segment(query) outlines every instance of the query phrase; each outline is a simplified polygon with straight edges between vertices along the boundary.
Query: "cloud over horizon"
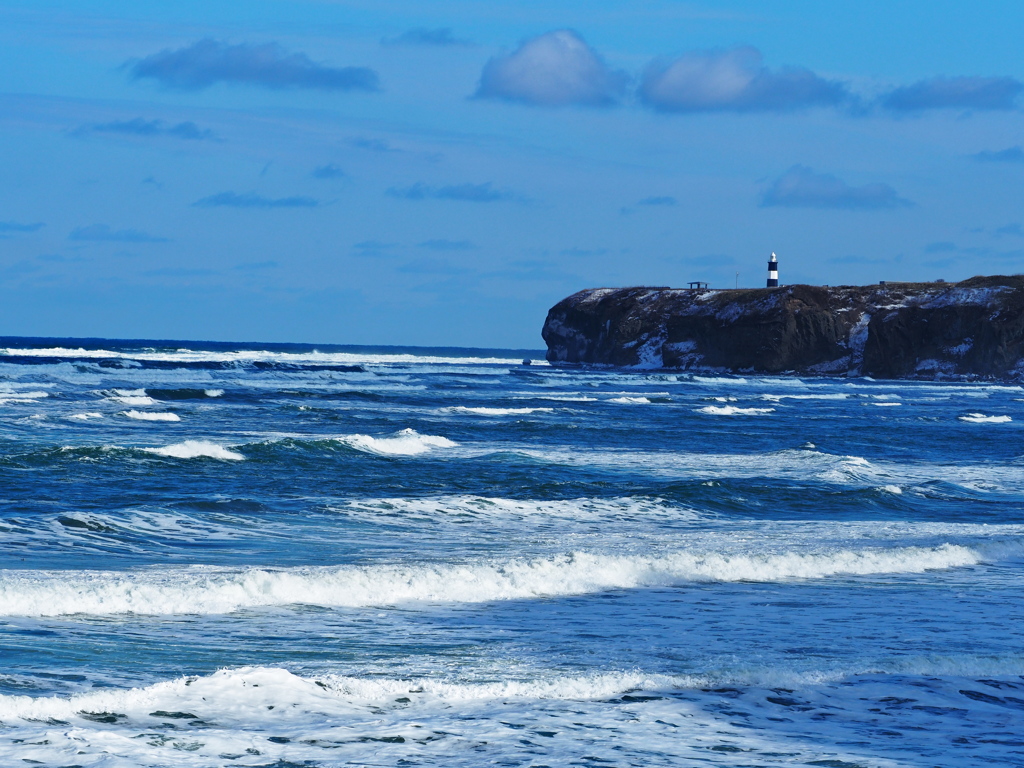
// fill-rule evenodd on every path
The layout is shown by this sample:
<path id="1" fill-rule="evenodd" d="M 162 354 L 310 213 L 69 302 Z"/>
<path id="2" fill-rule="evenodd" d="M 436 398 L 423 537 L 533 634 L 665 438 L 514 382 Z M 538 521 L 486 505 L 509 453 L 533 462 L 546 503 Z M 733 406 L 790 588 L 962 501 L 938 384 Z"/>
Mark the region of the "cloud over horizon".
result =
<path id="1" fill-rule="evenodd" d="M 213 131 L 206 129 L 200 129 L 193 121 L 186 121 L 171 125 L 160 119 L 147 120 L 139 117 L 129 120 L 95 124 L 87 124 L 79 127 L 74 133 L 80 135 L 91 133 L 106 133 L 132 135 L 143 137 L 151 137 L 166 136 L 188 140 L 197 140 L 214 139 Z"/>
<path id="2" fill-rule="evenodd" d="M 882 98 L 880 102 L 883 107 L 894 111 L 909 112 L 943 109 L 1009 110 L 1015 109 L 1017 96 L 1024 90 L 1024 83 L 1010 77 L 977 77 L 965 76 L 951 77 L 939 76 L 894 89 Z"/>
<path id="3" fill-rule="evenodd" d="M 0 221 L 0 233 L 11 233 L 16 232 L 21 233 L 34 232 L 45 226 L 42 222 L 36 222 L 28 224 L 11 221 Z"/>
<path id="4" fill-rule="evenodd" d="M 794 207 L 873 210 L 910 206 L 909 201 L 901 198 L 891 186 L 883 183 L 875 183 L 852 187 L 832 174 L 817 174 L 809 167 L 796 164 L 775 181 L 763 195 L 761 205 L 765 207 Z"/>
<path id="5" fill-rule="evenodd" d="M 490 182 L 479 184 L 467 183 L 437 187 L 430 186 L 417 182 L 409 187 L 403 188 L 391 188 L 386 191 L 387 196 L 408 200 L 443 199 L 485 203 L 511 200 L 516 197 L 511 191 L 495 189 Z"/>
<path id="6" fill-rule="evenodd" d="M 625 73 L 611 70 L 598 53 L 573 30 L 560 29 L 527 39 L 513 52 L 492 57 L 484 66 L 475 98 L 499 99 L 537 106 L 554 107 L 574 105 L 593 106 L 607 106 L 616 102 L 624 94 L 629 78 Z"/>
<path id="7" fill-rule="evenodd" d="M 309 208 L 316 207 L 320 204 L 318 200 L 305 196 L 292 196 L 280 198 L 268 198 L 252 193 L 236 193 L 232 191 L 227 191 L 203 198 L 193 203 L 193 207 L 226 207 L 249 208 Z"/>
<path id="8" fill-rule="evenodd" d="M 347 174 L 338 166 L 332 163 L 329 163 L 315 168 L 311 174 L 314 178 L 326 180 L 331 179 L 344 178 Z"/>
<path id="9" fill-rule="evenodd" d="M 303 53 L 289 53 L 277 43 L 253 44 L 242 43 L 233 45 L 207 38 L 176 50 L 166 49 L 131 63 L 130 72 L 132 79 L 151 79 L 168 88 L 183 90 L 201 90 L 219 82 L 247 84 L 277 89 L 294 88 L 346 91 L 380 91 L 378 73 L 367 67 L 330 67 L 313 61 Z"/>
<path id="10" fill-rule="evenodd" d="M 983 162 L 1015 163 L 1024 162 L 1024 148 L 1018 145 L 1001 150 L 995 151 L 988 150 L 977 153 L 973 156 L 975 160 Z"/>
<path id="11" fill-rule="evenodd" d="M 648 66 L 641 79 L 639 94 L 641 101 L 658 111 L 683 113 L 727 111 L 742 112 L 767 111 L 790 111 L 808 107 L 836 105 L 849 99 L 850 95 L 844 83 L 826 80 L 803 67 L 786 67 L 773 71 L 762 65 L 762 54 L 750 45 L 726 50 L 703 51 L 687 53 L 671 61 L 657 60 Z"/>
<path id="12" fill-rule="evenodd" d="M 69 239 L 75 241 L 110 242 L 139 243 L 158 243 L 169 242 L 169 238 L 156 236 L 134 229 L 113 230 L 108 224 L 93 224 L 76 228 L 69 234 Z"/>
<path id="13" fill-rule="evenodd" d="M 382 45 L 389 46 L 423 46 L 446 47 L 464 47 L 472 45 L 470 41 L 455 37 L 452 28 L 448 27 L 430 29 L 421 27 L 411 29 L 393 38 L 385 38 L 381 40 Z"/>

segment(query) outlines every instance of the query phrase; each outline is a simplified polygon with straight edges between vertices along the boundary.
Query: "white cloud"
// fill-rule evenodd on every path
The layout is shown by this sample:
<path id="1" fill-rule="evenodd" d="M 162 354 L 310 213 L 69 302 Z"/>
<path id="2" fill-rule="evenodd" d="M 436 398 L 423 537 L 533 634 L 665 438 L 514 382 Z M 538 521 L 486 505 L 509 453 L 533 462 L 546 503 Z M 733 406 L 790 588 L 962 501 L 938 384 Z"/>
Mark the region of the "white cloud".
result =
<path id="1" fill-rule="evenodd" d="M 614 103 L 622 94 L 628 81 L 627 75 L 610 69 L 597 52 L 572 30 L 556 30 L 524 41 L 517 50 L 509 54 L 493 57 L 484 67 L 476 96 L 482 98 L 495 98 L 542 106 L 588 105 L 599 106 Z"/>

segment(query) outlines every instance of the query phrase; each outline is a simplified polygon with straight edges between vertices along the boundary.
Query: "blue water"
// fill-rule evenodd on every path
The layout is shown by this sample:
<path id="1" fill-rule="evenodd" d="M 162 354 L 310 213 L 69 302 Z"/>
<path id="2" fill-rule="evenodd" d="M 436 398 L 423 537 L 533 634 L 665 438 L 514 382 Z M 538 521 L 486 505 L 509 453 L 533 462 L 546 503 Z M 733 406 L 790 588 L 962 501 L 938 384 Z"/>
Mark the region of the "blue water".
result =
<path id="1" fill-rule="evenodd" d="M 1024 388 L 1000 385 L 576 371 L 520 364 L 525 352 L 20 339 L 0 341 L 0 764 L 67 766 L 679 766 L 1020 766 L 1024 760 Z"/>

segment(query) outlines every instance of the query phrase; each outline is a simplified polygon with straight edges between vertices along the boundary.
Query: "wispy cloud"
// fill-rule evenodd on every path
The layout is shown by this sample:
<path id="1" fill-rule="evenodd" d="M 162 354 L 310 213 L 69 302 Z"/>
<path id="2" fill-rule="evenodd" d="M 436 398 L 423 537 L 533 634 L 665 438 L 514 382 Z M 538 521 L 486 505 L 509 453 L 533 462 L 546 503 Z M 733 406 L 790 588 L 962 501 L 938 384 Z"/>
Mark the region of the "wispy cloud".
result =
<path id="1" fill-rule="evenodd" d="M 628 81 L 627 74 L 610 69 L 599 54 L 574 31 L 565 29 L 554 31 L 526 40 L 512 53 L 495 56 L 484 67 L 475 97 L 499 99 L 539 106 L 553 107 L 571 105 L 602 106 L 613 104 L 623 95 Z"/>
<path id="2" fill-rule="evenodd" d="M 347 140 L 351 146 L 369 151 L 386 153 L 389 152 L 399 152 L 402 150 L 392 147 L 386 140 L 375 139 L 364 137 L 353 137 Z"/>
<path id="3" fill-rule="evenodd" d="M 310 208 L 319 206 L 319 201 L 313 198 L 304 196 L 292 196 L 280 198 L 268 198 L 252 193 L 238 193 L 227 191 L 203 198 L 193 203 L 193 207 L 226 207 L 249 208 Z"/>
<path id="4" fill-rule="evenodd" d="M 455 37 L 452 29 L 448 27 L 442 28 L 417 28 L 411 29 L 395 37 L 382 39 L 381 44 L 388 46 L 422 46 L 445 47 L 463 47 L 473 45 L 470 41 Z"/>
<path id="5" fill-rule="evenodd" d="M 850 209 L 882 209 L 902 207 L 910 205 L 909 201 L 901 198 L 891 186 L 883 183 L 874 183 L 861 186 L 852 186 L 830 174 L 819 174 L 805 166 L 798 165 L 791 168 L 774 182 L 763 195 L 762 206 L 769 207 L 773 206 Z"/>
<path id="6" fill-rule="evenodd" d="M 996 151 L 986 150 L 973 155 L 974 159 L 981 162 L 1016 163 L 1024 163 L 1024 149 L 1019 145 Z"/>
<path id="7" fill-rule="evenodd" d="M 356 255 L 363 256 L 377 257 L 382 256 L 395 256 L 394 251 L 398 246 L 398 244 L 373 240 L 366 240 L 353 244 L 353 249 Z"/>
<path id="8" fill-rule="evenodd" d="M 430 257 L 412 260 L 396 268 L 398 272 L 417 274 L 454 275 L 465 274 L 473 271 L 467 268 L 452 264 L 446 260 Z"/>
<path id="9" fill-rule="evenodd" d="M 214 133 L 208 129 L 202 129 L 195 123 L 191 121 L 170 124 L 158 119 L 149 120 L 139 117 L 130 120 L 84 125 L 75 130 L 75 135 L 85 135 L 91 133 L 99 133 L 129 135 L 141 137 L 168 137 L 189 140 L 198 140 L 215 139 Z"/>
<path id="10" fill-rule="evenodd" d="M 94 224 L 75 228 L 69 235 L 69 240 L 78 241 L 113 242 L 136 243 L 156 243 L 169 242 L 169 238 L 152 235 L 135 229 L 127 229 L 115 230 L 105 224 Z"/>
<path id="11" fill-rule="evenodd" d="M 802 67 L 787 67 L 772 71 L 763 65 L 761 53 L 753 47 L 746 46 L 722 51 L 691 52 L 673 60 L 655 60 L 643 74 L 639 90 L 640 100 L 658 111 L 684 113 L 725 111 L 744 112 L 769 111 L 779 112 L 818 106 L 836 105 L 849 99 L 850 95 L 844 84 L 825 79 Z"/>
<path id="12" fill-rule="evenodd" d="M 45 226 L 42 222 L 30 223 L 22 223 L 10 221 L 0 221 L 0 233 L 18 233 L 35 232 Z"/>
<path id="13" fill-rule="evenodd" d="M 334 164 L 325 164 L 314 169 L 311 175 L 315 178 L 324 180 L 342 178 L 347 175 L 341 168 Z"/>
<path id="14" fill-rule="evenodd" d="M 470 241 L 464 240 L 432 239 L 418 243 L 419 247 L 433 250 L 446 251 L 462 251 L 473 250 L 478 247 Z"/>
<path id="15" fill-rule="evenodd" d="M 636 204 L 646 206 L 673 206 L 677 205 L 677 201 L 675 197 L 669 196 L 655 196 L 642 199 Z"/>
<path id="16" fill-rule="evenodd" d="M 409 200 L 442 199 L 485 203 L 511 200 L 516 197 L 511 191 L 494 188 L 490 182 L 479 184 L 468 183 L 436 187 L 430 186 L 418 182 L 409 187 L 388 189 L 386 193 L 389 196 Z"/>
<path id="17" fill-rule="evenodd" d="M 937 109 L 1000 110 L 1010 110 L 1016 108 L 1016 99 L 1024 88 L 1024 83 L 1010 77 L 961 77 L 935 77 L 895 89 L 882 97 L 879 103 L 886 109 L 901 112 L 913 112 Z"/>
<path id="18" fill-rule="evenodd" d="M 994 233 L 997 237 L 1008 236 L 1024 237 L 1024 231 L 1020 223 L 1011 223 L 995 229 Z"/>
<path id="19" fill-rule="evenodd" d="M 560 255 L 574 257 L 590 257 L 601 256 L 610 252 L 607 248 L 587 249 L 574 247 L 572 248 L 564 249 L 559 252 Z"/>
<path id="20" fill-rule="evenodd" d="M 374 70 L 364 67 L 333 67 L 315 62 L 303 53 L 290 53 L 276 43 L 254 44 L 243 43 L 234 45 L 211 39 L 203 39 L 191 45 L 173 50 L 167 49 L 130 63 L 130 73 L 133 79 L 153 79 L 165 87 L 186 90 L 200 90 L 219 82 L 245 84 L 273 88 L 305 88 L 342 91 L 379 91 L 379 78 Z"/>

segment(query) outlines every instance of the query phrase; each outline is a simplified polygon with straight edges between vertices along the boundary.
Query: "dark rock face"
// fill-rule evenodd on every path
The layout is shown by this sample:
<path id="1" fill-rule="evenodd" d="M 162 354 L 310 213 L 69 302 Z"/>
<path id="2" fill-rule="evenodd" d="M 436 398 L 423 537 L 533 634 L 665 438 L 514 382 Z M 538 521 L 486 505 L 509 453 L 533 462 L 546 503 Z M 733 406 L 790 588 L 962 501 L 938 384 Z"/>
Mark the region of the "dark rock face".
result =
<path id="1" fill-rule="evenodd" d="M 547 360 L 556 364 L 583 364 L 650 369 L 666 368 L 742 372 L 866 375 L 882 378 L 933 378 L 937 376 L 1024 378 L 1024 276 L 977 277 L 958 283 L 938 283 L 827 287 L 799 285 L 768 289 L 697 291 L 662 288 L 590 289 L 566 298 L 549 311 L 542 333 L 548 347 Z"/>

